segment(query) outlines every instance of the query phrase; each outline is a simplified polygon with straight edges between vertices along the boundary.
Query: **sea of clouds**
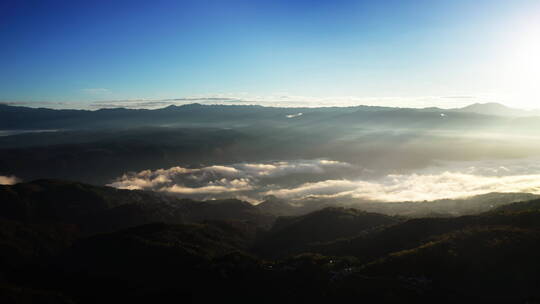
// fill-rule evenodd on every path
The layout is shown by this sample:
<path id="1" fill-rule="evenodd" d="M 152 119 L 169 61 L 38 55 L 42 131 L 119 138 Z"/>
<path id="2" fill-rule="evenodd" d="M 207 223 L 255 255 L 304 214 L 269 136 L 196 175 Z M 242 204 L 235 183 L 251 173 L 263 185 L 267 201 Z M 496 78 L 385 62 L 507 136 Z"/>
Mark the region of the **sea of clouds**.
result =
<path id="1" fill-rule="evenodd" d="M 0 185 L 12 185 L 20 182 L 20 179 L 14 176 L 4 176 L 0 175 Z"/>
<path id="2" fill-rule="evenodd" d="M 532 159 L 465 162 L 439 162 L 437 165 L 414 172 L 394 174 L 387 174 L 377 178 L 370 178 L 364 173 L 363 169 L 348 163 L 324 159 L 314 160 L 275 161 L 260 163 L 243 163 L 195 168 L 174 167 L 167 169 L 149 170 L 127 173 L 113 181 L 110 186 L 122 189 L 160 191 L 198 199 L 210 199 L 234 197 L 256 203 L 270 195 L 291 201 L 309 198 L 348 198 L 386 202 L 395 201 L 417 201 L 462 198 L 493 192 L 509 193 L 518 192 L 540 194 L 540 161 Z M 350 172 L 357 172 L 356 177 Z"/>

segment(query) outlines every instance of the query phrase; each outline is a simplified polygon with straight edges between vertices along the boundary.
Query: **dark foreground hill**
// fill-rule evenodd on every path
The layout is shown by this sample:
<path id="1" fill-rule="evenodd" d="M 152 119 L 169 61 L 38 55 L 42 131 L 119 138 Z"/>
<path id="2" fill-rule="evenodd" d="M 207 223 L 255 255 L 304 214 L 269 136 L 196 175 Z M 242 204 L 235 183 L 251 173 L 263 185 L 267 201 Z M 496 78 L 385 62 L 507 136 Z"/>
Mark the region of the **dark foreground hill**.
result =
<path id="1" fill-rule="evenodd" d="M 102 187 L 73 182 L 54 180 L 38 180 L 33 182 L 16 184 L 12 186 L 0 186 L 0 217 L 29 224 L 55 224 L 59 223 L 73 225 L 81 235 L 88 235 L 104 232 L 109 232 L 124 228 L 155 222 L 176 223 L 184 223 L 197 222 L 205 220 L 239 220 L 249 222 L 256 226 L 267 226 L 272 222 L 273 217 L 258 210 L 248 203 L 233 199 L 201 202 L 169 196 L 147 191 L 138 191 L 122 190 L 109 187 Z"/>
<path id="2" fill-rule="evenodd" d="M 301 216 L 295 217 L 280 217 L 274 224 L 272 228 L 259 239 L 256 248 L 260 254 L 274 256 L 285 256 L 294 253 L 306 252 L 308 244 L 322 242 L 328 242 L 339 238 L 343 238 L 355 236 L 361 233 L 378 227 L 397 223 L 399 220 L 393 217 L 350 209 L 330 207 Z"/>
<path id="3" fill-rule="evenodd" d="M 540 298 L 540 202 L 536 201 L 511 204 L 486 213 L 460 217 L 403 219 L 345 208 L 327 208 L 303 216 L 280 218 L 270 227 L 271 217 L 243 202 L 232 200 L 209 202 L 187 201 L 140 191 L 125 191 L 68 182 L 42 180 L 37 182 L 0 187 L 0 303 L 212 303 L 218 302 L 297 303 L 301 302 L 327 303 L 363 302 L 370 303 L 536 303 Z"/>

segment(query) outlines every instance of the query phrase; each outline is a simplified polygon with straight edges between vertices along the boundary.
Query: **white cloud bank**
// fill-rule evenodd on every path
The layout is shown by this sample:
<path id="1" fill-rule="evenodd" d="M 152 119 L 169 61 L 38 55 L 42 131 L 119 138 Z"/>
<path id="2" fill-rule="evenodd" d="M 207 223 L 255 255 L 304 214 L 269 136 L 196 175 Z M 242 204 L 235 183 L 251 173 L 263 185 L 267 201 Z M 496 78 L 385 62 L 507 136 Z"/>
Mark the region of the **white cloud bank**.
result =
<path id="1" fill-rule="evenodd" d="M 13 176 L 0 176 L 0 185 L 12 185 L 20 182 L 20 181 L 17 177 Z"/>
<path id="2" fill-rule="evenodd" d="M 532 175 L 505 176 L 501 177 L 493 176 L 482 176 L 452 172 L 444 172 L 436 175 L 421 175 L 417 174 L 403 175 L 389 175 L 382 179 L 374 181 L 329 180 L 313 183 L 306 183 L 295 188 L 272 190 L 266 192 L 267 195 L 273 195 L 280 198 L 291 199 L 302 199 L 308 197 L 346 197 L 378 201 L 417 201 L 461 198 L 494 192 L 520 192 L 540 194 L 540 174 Z"/>
<path id="3" fill-rule="evenodd" d="M 519 192 L 540 194 L 540 162 L 536 160 L 528 160 L 467 163 L 445 163 L 416 172 L 407 174 L 391 174 L 375 179 L 368 180 L 360 178 L 342 178 L 337 172 L 356 170 L 361 177 L 361 169 L 347 163 L 329 160 L 317 160 L 279 161 L 263 163 L 243 163 L 224 166 L 214 166 L 192 169 L 180 167 L 173 167 L 169 169 L 149 170 L 126 174 L 114 181 L 110 186 L 123 189 L 137 189 L 169 192 L 190 197 L 207 199 L 211 198 L 236 197 L 256 202 L 268 195 L 290 200 L 301 200 L 307 198 L 347 198 L 380 201 L 416 201 L 461 198 L 493 192 Z M 276 180 L 280 181 L 280 185 L 276 184 Z"/>
<path id="4" fill-rule="evenodd" d="M 225 166 L 217 165 L 200 168 L 173 167 L 168 169 L 146 170 L 135 173 L 128 173 L 112 182 L 109 186 L 122 189 L 137 190 L 150 190 L 168 192 L 186 195 L 206 195 L 206 199 L 219 195 L 235 193 L 245 196 L 255 197 L 260 196 L 261 190 L 268 187 L 265 181 L 272 178 L 290 176 L 296 174 L 322 175 L 332 170 L 341 170 L 352 166 L 346 163 L 330 160 L 318 159 L 316 160 L 300 160 L 292 162 L 282 161 L 263 163 L 242 163 Z"/>

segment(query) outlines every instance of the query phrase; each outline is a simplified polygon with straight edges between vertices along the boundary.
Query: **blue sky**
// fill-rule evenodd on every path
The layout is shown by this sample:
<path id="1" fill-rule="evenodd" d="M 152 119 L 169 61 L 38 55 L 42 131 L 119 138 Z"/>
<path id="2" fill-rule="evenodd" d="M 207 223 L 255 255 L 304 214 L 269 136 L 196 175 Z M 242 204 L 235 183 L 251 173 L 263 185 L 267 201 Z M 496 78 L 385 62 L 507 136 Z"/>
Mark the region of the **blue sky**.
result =
<path id="1" fill-rule="evenodd" d="M 261 102 L 278 99 L 284 102 L 302 100 L 316 105 L 332 100 L 354 103 L 378 103 L 402 106 L 435 105 L 495 101 L 514 106 L 531 107 L 540 102 L 532 79 L 540 75 L 535 72 L 538 62 L 532 52 L 540 43 L 539 34 L 540 6 L 537 1 L 524 0 L 384 1 L 203 1 L 46 1 L 2 0 L 0 6 L 0 101 L 33 104 L 57 103 L 72 107 L 113 100 L 149 99 L 153 100 L 192 97 L 228 97 Z"/>

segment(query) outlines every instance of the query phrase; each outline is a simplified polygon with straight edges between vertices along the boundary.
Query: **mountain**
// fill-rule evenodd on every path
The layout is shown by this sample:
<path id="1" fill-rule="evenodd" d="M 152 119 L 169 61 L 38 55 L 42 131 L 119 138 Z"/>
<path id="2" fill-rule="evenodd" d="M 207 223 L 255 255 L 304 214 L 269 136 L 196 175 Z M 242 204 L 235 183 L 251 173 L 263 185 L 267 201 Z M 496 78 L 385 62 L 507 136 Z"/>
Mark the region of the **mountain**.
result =
<path id="1" fill-rule="evenodd" d="M 61 131 L 45 133 L 30 133 L 0 137 L 0 175 L 14 174 L 25 180 L 31 180 L 49 178 L 73 180 L 104 185 L 128 171 L 139 171 L 151 168 L 166 168 L 179 165 L 198 164 L 208 162 L 224 162 L 236 157 L 249 157 L 249 150 L 239 154 L 235 150 L 247 150 L 256 140 L 248 134 L 226 129 L 204 128 L 136 128 L 138 129 Z"/>
<path id="2" fill-rule="evenodd" d="M 539 291 L 540 283 L 538 273 L 540 266 L 536 256 L 540 251 L 540 232 L 536 229 L 522 229 L 509 226 L 497 226 L 495 227 L 471 227 L 432 237 L 417 247 L 396 251 L 376 259 L 341 276 L 340 283 L 334 291 L 336 297 L 343 300 L 359 297 L 377 298 L 386 303 L 399 303 L 405 300 L 426 303 L 433 301 L 445 303 L 536 303 L 540 295 Z M 405 232 L 402 237 L 408 236 Z"/>
<path id="3" fill-rule="evenodd" d="M 293 206 L 285 200 L 280 199 L 274 196 L 267 196 L 264 201 L 256 205 L 256 208 L 266 213 L 271 214 L 278 216 L 289 216 L 300 215 L 311 212 L 304 210 L 307 208 L 297 207 Z"/>
<path id="4" fill-rule="evenodd" d="M 440 217 L 450 217 L 468 215 L 473 215 L 494 210 L 501 206 L 517 202 L 528 201 L 538 199 L 540 196 L 529 193 L 496 193 L 490 193 L 482 194 L 465 198 L 455 199 L 443 199 L 431 201 L 419 202 L 400 202 L 386 203 L 382 204 L 377 202 L 349 202 L 347 206 L 371 212 L 380 213 L 390 215 L 396 215 L 411 218 Z"/>
<path id="5" fill-rule="evenodd" d="M 463 230 L 472 227 L 482 227 L 486 228 L 500 226 L 536 230 L 540 229 L 540 213 L 537 208 L 538 200 L 525 203 L 513 203 L 495 210 L 476 215 L 441 218 L 421 218 L 408 220 L 397 224 L 375 230 L 371 233 L 311 246 L 308 251 L 328 255 L 352 255 L 367 261 L 393 252 L 415 248 L 430 240 L 430 237 Z"/>
<path id="6" fill-rule="evenodd" d="M 536 262 L 537 254 L 540 250 L 540 232 L 536 229 L 526 229 L 509 226 L 484 227 L 472 227 L 440 235 L 418 247 L 395 252 L 366 265 L 360 272 L 365 275 L 390 276 L 390 277 L 405 276 L 412 280 L 416 279 L 421 283 L 441 286 L 458 294 L 465 294 L 471 297 L 489 299 L 504 302 L 516 297 L 526 298 L 532 294 L 538 294 L 540 263 Z"/>
<path id="7" fill-rule="evenodd" d="M 250 204 L 236 200 L 220 200 L 205 202 L 201 202 L 143 191 L 120 190 L 115 188 L 95 186 L 74 182 L 54 180 L 38 180 L 31 182 L 18 184 L 10 186 L 0 186 L 0 218 L 32 224 L 60 223 L 73 226 L 83 235 L 89 235 L 98 233 L 114 231 L 120 229 L 154 222 L 181 223 L 199 222 L 210 220 L 237 220 L 249 222 L 256 226 L 267 226 L 273 221 L 273 216 L 262 213 Z"/>
<path id="8" fill-rule="evenodd" d="M 382 202 L 360 199 L 347 198 L 343 199 L 321 198 L 308 198 L 301 200 L 295 200 L 293 205 L 285 200 L 270 196 L 266 197 L 264 201 L 254 207 L 265 213 L 272 214 L 276 216 L 298 216 L 307 214 L 322 209 L 330 207 L 342 207 L 355 209 L 373 213 L 410 218 L 443 217 L 454 217 L 466 215 L 472 215 L 495 210 L 499 207 L 517 202 L 531 201 L 539 198 L 540 196 L 530 193 L 501 193 L 494 192 L 458 199 L 442 199 L 430 201 L 410 202 Z"/>
<path id="9" fill-rule="evenodd" d="M 190 104 L 179 106 L 171 106 L 155 110 L 118 108 L 112 109 L 101 109 L 93 111 L 87 110 L 57 110 L 42 108 L 19 107 L 0 104 L 0 129 L 16 130 L 41 129 L 100 129 L 146 127 L 151 126 L 159 127 L 170 126 L 238 127 L 253 124 L 264 124 L 269 121 L 287 123 L 295 123 L 286 116 L 298 113 L 316 113 L 320 112 L 329 113 L 337 112 L 341 113 L 353 111 L 349 108 L 322 109 L 300 108 L 279 108 L 248 105 L 212 105 Z"/>
<path id="10" fill-rule="evenodd" d="M 12 264 L 8 267 L 3 267 L 1 271 L 2 275 L 9 275 L 9 283 L 0 280 L 0 300 L 4 303 L 27 303 L 23 297 L 17 300 L 17 290 L 27 296 L 33 295 L 29 286 L 33 286 L 40 298 L 50 299 L 49 293 L 73 303 L 118 303 L 126 300 L 132 303 L 146 303 L 153 301 L 163 303 L 177 299 L 190 303 L 202 302 L 207 303 L 219 296 L 231 299 L 235 296 L 255 295 L 252 291 L 233 288 L 233 284 L 240 284 L 260 292 L 262 287 L 256 288 L 263 276 L 263 268 L 260 262 L 242 251 L 251 241 L 251 232 L 231 221 L 230 223 L 214 223 L 174 225 L 159 223 L 149 224 L 75 240 L 73 244 L 55 256 L 44 259 L 33 259 L 32 263 L 14 264 L 15 260 L 11 259 Z M 241 278 L 252 277 L 251 282 Z M 47 303 L 62 303 L 55 300 Z"/>
<path id="11" fill-rule="evenodd" d="M 364 233 L 367 230 L 382 226 L 394 224 L 400 221 L 396 218 L 379 214 L 360 211 L 353 209 L 348 209 L 336 207 L 328 207 L 302 216 L 292 217 L 279 217 L 269 231 L 259 239 L 256 250 L 264 255 L 277 256 L 285 256 L 294 253 L 299 253 L 306 249 L 309 244 L 321 242 L 326 242 L 334 240 L 338 238 L 350 237 Z"/>
<path id="12" fill-rule="evenodd" d="M 344 208 L 326 208 L 300 216 L 279 217 L 272 226 L 254 225 L 253 220 L 261 219 L 261 211 L 247 203 L 236 200 L 197 202 L 141 191 L 120 190 L 64 181 L 40 180 L 0 188 L 0 302 L 5 303 L 116 303 L 124 301 L 132 303 L 162 303 L 180 300 L 187 303 L 213 303 L 217 300 L 270 303 L 281 302 L 343 302 L 360 298 L 368 302 L 394 303 L 411 302 L 419 303 L 492 302 L 526 303 L 539 298 L 540 264 L 537 257 L 540 252 L 540 200 L 502 205 L 482 214 L 455 217 L 406 219 Z"/>
<path id="13" fill-rule="evenodd" d="M 497 209 L 493 211 L 495 214 L 500 213 L 510 213 L 510 214 L 518 212 L 536 212 L 540 211 L 540 200 L 536 200 L 524 201 L 506 205 L 498 207 Z"/>
<path id="14" fill-rule="evenodd" d="M 88 129 L 92 130 L 105 129 L 120 129 L 150 127 L 189 127 L 240 128 L 252 126 L 275 126 L 304 128 L 306 124 L 321 127 L 342 128 L 347 124 L 386 127 L 398 126 L 417 129 L 429 126 L 439 128 L 461 128 L 464 122 L 480 127 L 489 126 L 501 120 L 496 117 L 490 119 L 484 116 L 527 116 L 527 111 L 512 109 L 496 103 L 476 104 L 460 109 L 449 110 L 453 115 L 441 116 L 447 111 L 435 108 L 417 109 L 367 106 L 318 108 L 285 108 L 248 105 L 212 105 L 190 104 L 179 106 L 172 106 L 154 110 L 117 108 L 113 109 L 85 110 L 57 110 L 42 108 L 18 107 L 0 104 L 0 130 L 44 130 Z"/>
<path id="15" fill-rule="evenodd" d="M 459 112 L 463 112 L 480 114 L 484 115 L 505 116 L 513 117 L 530 116 L 540 116 L 540 112 L 536 110 L 537 111 L 529 111 L 513 108 L 508 107 L 504 105 L 497 103 L 476 103 L 459 109 L 455 109 L 452 111 Z"/>
<path id="16" fill-rule="evenodd" d="M 92 111 L 82 110 L 58 110 L 0 106 L 0 133 L 9 135 L 0 137 L 0 175 L 16 176 L 25 181 L 46 178 L 73 180 L 100 185 L 109 184 L 126 173 L 180 166 L 188 168 L 250 162 L 264 163 L 269 161 L 325 158 L 349 163 L 365 169 L 375 178 L 398 171 L 404 172 L 428 167 L 438 160 L 445 161 L 514 158 L 538 155 L 540 147 L 533 139 L 540 125 L 539 117 L 516 117 L 485 115 L 467 112 L 453 112 L 434 108 L 424 109 L 410 109 L 379 107 L 279 108 L 255 106 L 210 105 L 193 104 L 153 110 L 109 109 Z M 287 118 L 300 112 L 304 115 Z M 290 180 L 283 178 L 279 182 L 285 183 Z"/>

